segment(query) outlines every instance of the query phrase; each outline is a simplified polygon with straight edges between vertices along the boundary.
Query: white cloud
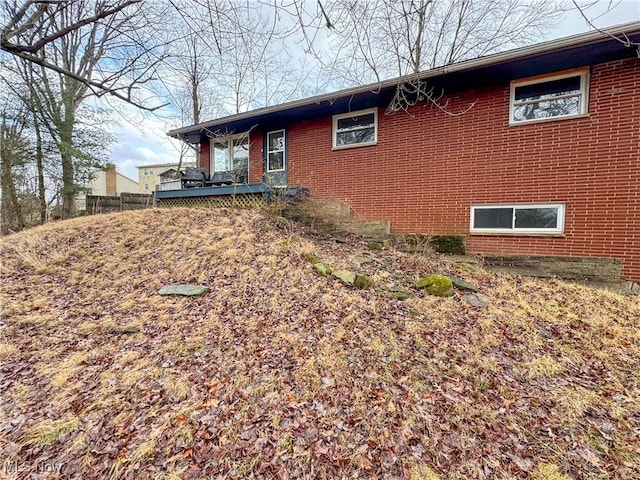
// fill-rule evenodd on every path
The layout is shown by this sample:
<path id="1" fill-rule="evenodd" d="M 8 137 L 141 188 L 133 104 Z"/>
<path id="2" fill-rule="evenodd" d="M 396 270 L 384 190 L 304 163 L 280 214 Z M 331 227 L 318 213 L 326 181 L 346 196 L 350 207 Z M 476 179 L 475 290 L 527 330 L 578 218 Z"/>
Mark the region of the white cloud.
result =
<path id="1" fill-rule="evenodd" d="M 175 126 L 169 121 L 160 117 L 149 115 L 143 115 L 132 106 L 128 106 L 119 112 L 120 118 L 118 122 L 112 125 L 111 130 L 118 139 L 111 149 L 111 162 L 115 164 L 121 173 L 137 181 L 138 176 L 137 167 L 146 164 L 173 163 L 177 162 L 179 157 L 179 142 L 166 136 L 166 132 Z"/>
<path id="2" fill-rule="evenodd" d="M 635 22 L 640 21 L 640 0 L 616 0 L 612 1 L 606 0 L 592 1 L 578 0 L 577 3 L 582 8 L 582 12 L 587 19 L 578 11 L 574 9 L 567 12 L 564 19 L 556 29 L 550 34 L 548 39 L 554 39 L 594 30 L 589 23 L 590 22 L 597 28 L 604 28 L 631 22 Z"/>

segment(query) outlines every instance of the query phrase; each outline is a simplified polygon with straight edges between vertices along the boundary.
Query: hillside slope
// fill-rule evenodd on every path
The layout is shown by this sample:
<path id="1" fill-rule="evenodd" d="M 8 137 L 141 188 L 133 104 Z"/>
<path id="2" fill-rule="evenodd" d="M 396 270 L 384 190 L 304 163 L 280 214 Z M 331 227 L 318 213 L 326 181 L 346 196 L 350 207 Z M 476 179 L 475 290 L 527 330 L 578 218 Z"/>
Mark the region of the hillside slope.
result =
<path id="1" fill-rule="evenodd" d="M 49 469 L 48 478 L 374 478 L 449 479 L 496 478 L 571 479 L 640 478 L 640 303 L 638 297 L 627 297 L 561 282 L 516 278 L 488 273 L 481 268 L 472 274 L 437 256 L 425 257 L 307 238 L 289 223 L 249 212 L 186 209 L 141 211 L 90 217 L 50 224 L 2 239 L 0 362 L 0 457 L 10 478 L 24 478 L 37 470 Z M 364 270 L 379 284 L 410 288 L 420 276 L 432 273 L 454 274 L 478 285 L 492 302 L 481 310 L 461 301 L 461 291 L 446 299 L 417 292 L 404 303 L 389 297 L 382 289 L 358 290 L 314 273 L 307 260 L 311 253 L 334 267 Z M 199 283 L 212 290 L 200 298 L 158 296 L 163 284 Z"/>

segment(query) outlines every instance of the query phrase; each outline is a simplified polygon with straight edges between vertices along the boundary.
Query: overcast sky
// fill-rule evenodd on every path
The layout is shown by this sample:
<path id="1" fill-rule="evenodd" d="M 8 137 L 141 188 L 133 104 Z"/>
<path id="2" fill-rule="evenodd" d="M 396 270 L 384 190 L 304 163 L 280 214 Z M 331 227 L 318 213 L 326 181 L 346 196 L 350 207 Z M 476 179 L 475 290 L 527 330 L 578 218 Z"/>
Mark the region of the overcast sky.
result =
<path id="1" fill-rule="evenodd" d="M 134 109 L 125 107 L 124 111 L 120 113 L 112 129 L 117 138 L 117 143 L 112 146 L 111 161 L 117 165 L 118 171 L 134 180 L 138 180 L 137 166 L 148 164 L 167 163 L 177 162 L 179 152 L 174 140 L 166 138 L 166 131 L 176 126 L 167 117 L 145 118 Z M 600 0 L 598 4 L 588 10 L 588 15 L 596 26 L 600 28 L 636 21 L 640 21 L 640 0 Z M 560 27 L 549 33 L 548 40 L 573 35 L 591 30 L 586 21 L 576 12 L 569 12 Z M 606 14 L 602 14 L 609 3 L 615 4 L 615 8 Z M 164 112 L 165 116 L 171 114 Z"/>

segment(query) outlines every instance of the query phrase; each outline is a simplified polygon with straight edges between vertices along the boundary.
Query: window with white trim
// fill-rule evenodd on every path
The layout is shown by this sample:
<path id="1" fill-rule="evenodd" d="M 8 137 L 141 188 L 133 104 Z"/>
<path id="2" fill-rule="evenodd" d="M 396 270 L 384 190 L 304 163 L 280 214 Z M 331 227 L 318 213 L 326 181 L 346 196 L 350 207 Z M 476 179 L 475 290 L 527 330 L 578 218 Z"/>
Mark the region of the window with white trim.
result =
<path id="1" fill-rule="evenodd" d="M 564 222 L 565 208 L 564 204 L 501 204 L 497 205 L 472 205 L 471 210 L 471 216 L 470 233 L 531 233 L 562 234 L 564 230 Z"/>
<path id="2" fill-rule="evenodd" d="M 267 132 L 267 171 L 272 172 L 283 171 L 285 168 L 285 131 L 283 130 Z"/>
<path id="3" fill-rule="evenodd" d="M 353 112 L 333 116 L 333 148 L 345 148 L 357 146 L 374 145 L 377 141 L 377 109 L 371 109 Z"/>
<path id="4" fill-rule="evenodd" d="M 248 169 L 249 159 L 249 137 L 248 133 L 224 137 L 214 138 L 210 140 L 211 146 L 211 172 L 232 172 Z"/>
<path id="5" fill-rule="evenodd" d="M 511 100 L 510 111 L 510 124 L 516 124 L 573 117 L 586 114 L 588 101 L 588 69 L 541 78 L 519 80 L 511 82 L 510 96 Z"/>

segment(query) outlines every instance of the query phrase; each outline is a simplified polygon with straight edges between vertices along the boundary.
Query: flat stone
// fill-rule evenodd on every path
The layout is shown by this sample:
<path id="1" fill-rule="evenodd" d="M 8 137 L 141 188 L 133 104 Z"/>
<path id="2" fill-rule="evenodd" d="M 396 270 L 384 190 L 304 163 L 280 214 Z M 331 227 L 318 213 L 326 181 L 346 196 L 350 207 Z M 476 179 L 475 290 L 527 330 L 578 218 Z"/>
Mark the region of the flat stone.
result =
<path id="1" fill-rule="evenodd" d="M 319 262 L 313 264 L 313 268 L 315 272 L 323 276 L 327 276 L 331 274 L 333 272 L 332 271 L 331 267 L 323 263 Z"/>
<path id="2" fill-rule="evenodd" d="M 159 295 L 179 295 L 184 296 L 197 297 L 203 295 L 211 290 L 207 287 L 199 285 L 187 284 L 177 284 L 175 285 L 167 285 L 162 287 L 159 291 Z"/>
<path id="3" fill-rule="evenodd" d="M 471 273 L 476 272 L 478 268 L 476 264 L 469 262 L 459 262 L 455 264 L 457 268 L 467 271 Z"/>
<path id="4" fill-rule="evenodd" d="M 357 256 L 353 259 L 356 264 L 361 265 L 369 263 L 372 263 L 374 260 L 372 258 L 368 257 Z"/>
<path id="5" fill-rule="evenodd" d="M 332 275 L 337 278 L 345 284 L 353 286 L 356 279 L 356 274 L 348 270 L 337 270 L 332 272 Z"/>
<path id="6" fill-rule="evenodd" d="M 388 290 L 392 297 L 393 297 L 398 300 L 403 301 L 409 299 L 412 295 L 413 294 L 409 291 L 398 288 L 393 287 Z"/>
<path id="7" fill-rule="evenodd" d="M 135 326 L 130 326 L 118 327 L 112 326 L 107 328 L 106 327 L 106 332 L 110 334 L 116 334 L 114 335 L 123 334 L 131 334 L 140 333 L 140 328 Z"/>
<path id="8" fill-rule="evenodd" d="M 369 289 L 375 287 L 375 283 L 369 276 L 362 274 L 356 274 L 356 277 L 354 281 L 354 286 L 360 289 Z"/>
<path id="9" fill-rule="evenodd" d="M 454 287 L 460 290 L 475 292 L 479 291 L 478 290 L 478 287 L 464 280 L 457 277 L 451 276 L 450 275 L 450 280 L 451 280 Z"/>
<path id="10" fill-rule="evenodd" d="M 472 294 L 466 294 L 461 298 L 470 305 L 479 308 L 483 308 L 488 305 L 491 301 L 489 297 L 483 294 L 479 293 L 474 293 Z"/>

